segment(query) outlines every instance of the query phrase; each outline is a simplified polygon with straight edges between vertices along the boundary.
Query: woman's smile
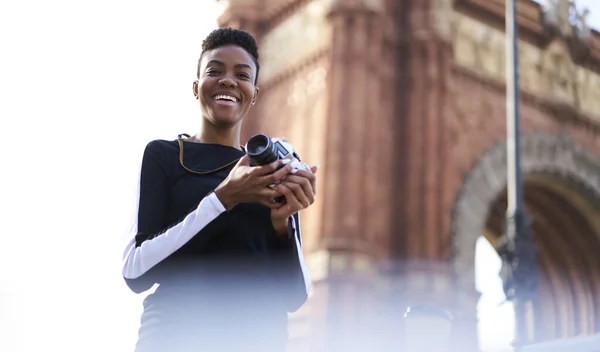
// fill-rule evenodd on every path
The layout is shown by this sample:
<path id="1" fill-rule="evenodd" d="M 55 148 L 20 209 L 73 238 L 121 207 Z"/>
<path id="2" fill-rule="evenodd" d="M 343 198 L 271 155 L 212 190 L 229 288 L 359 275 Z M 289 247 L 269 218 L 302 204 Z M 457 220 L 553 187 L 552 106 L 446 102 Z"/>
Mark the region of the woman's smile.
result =
<path id="1" fill-rule="evenodd" d="M 214 94 L 213 99 L 217 105 L 230 106 L 238 106 L 241 99 L 238 98 L 232 94 L 228 93 L 219 93 L 215 95 Z"/>

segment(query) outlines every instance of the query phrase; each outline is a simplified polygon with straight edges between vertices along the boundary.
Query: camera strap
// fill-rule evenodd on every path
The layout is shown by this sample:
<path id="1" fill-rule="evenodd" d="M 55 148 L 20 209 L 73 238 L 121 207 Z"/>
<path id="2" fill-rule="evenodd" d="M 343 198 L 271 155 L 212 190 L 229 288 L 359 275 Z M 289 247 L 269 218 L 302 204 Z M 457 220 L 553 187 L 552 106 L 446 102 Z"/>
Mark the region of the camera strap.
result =
<path id="1" fill-rule="evenodd" d="M 184 145 L 183 140 L 191 137 L 187 134 L 179 134 L 177 139 L 179 146 L 179 161 L 181 166 L 187 171 L 195 174 L 204 175 L 213 173 L 219 171 L 237 163 L 241 159 L 239 158 L 235 159 L 228 163 L 215 169 L 210 170 L 206 171 L 196 171 L 189 168 L 185 166 L 184 161 Z M 245 149 L 242 145 L 242 148 L 245 153 Z"/>

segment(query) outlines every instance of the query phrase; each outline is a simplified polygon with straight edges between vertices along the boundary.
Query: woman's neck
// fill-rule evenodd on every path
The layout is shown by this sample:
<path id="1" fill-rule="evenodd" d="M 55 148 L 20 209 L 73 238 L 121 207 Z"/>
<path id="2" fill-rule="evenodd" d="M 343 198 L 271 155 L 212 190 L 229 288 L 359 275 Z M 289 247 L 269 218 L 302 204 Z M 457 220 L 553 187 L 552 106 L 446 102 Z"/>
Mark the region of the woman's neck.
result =
<path id="1" fill-rule="evenodd" d="M 214 125 L 207 123 L 203 123 L 199 131 L 196 135 L 192 137 L 194 141 L 202 143 L 217 144 L 229 146 L 239 149 L 240 147 L 240 129 L 241 124 L 238 124 L 233 127 L 225 128 L 220 128 Z"/>

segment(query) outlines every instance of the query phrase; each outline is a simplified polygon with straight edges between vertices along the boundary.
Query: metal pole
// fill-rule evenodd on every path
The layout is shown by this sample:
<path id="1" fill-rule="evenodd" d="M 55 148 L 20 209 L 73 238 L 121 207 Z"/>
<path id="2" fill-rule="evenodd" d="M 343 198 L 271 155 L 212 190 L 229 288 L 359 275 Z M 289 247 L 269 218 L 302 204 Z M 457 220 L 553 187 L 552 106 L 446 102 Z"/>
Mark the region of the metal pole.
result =
<path id="1" fill-rule="evenodd" d="M 529 342 L 529 337 L 527 325 L 527 311 L 526 303 L 531 297 L 537 283 L 536 251 L 529 237 L 529 224 L 523 207 L 521 167 L 520 162 L 519 96 L 518 45 L 517 0 L 507 0 L 506 5 L 506 105 L 507 113 L 506 117 L 507 129 L 507 196 L 508 200 L 505 237 L 499 246 L 498 251 L 503 260 L 505 267 L 503 271 L 504 287 L 508 299 L 513 301 L 515 314 L 515 336 L 514 347 L 516 351 Z"/>
<path id="2" fill-rule="evenodd" d="M 506 105 L 507 113 L 506 117 L 507 131 L 507 179 L 508 205 L 507 209 L 508 215 L 518 213 L 522 208 L 521 174 L 520 170 L 519 113 L 519 83 L 518 60 L 518 33 L 516 13 L 517 9 L 516 0 L 507 0 L 506 13 L 506 78 Z"/>

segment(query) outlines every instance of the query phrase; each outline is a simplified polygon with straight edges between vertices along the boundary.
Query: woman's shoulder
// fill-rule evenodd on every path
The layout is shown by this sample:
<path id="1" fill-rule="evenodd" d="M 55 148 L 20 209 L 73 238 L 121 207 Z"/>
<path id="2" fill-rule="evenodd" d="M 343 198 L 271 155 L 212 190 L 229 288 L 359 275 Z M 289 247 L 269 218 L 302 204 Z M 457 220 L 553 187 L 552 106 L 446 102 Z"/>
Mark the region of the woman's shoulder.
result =
<path id="1" fill-rule="evenodd" d="M 163 151 L 174 150 L 178 149 L 177 139 L 170 140 L 168 139 L 154 139 L 152 140 L 146 144 L 146 149 L 149 149 L 153 151 Z"/>
<path id="2" fill-rule="evenodd" d="M 172 140 L 162 139 L 154 139 L 147 143 L 146 147 L 146 151 L 155 154 L 167 154 L 171 152 L 178 152 L 178 144 L 177 139 Z"/>
<path id="3" fill-rule="evenodd" d="M 150 141 L 146 144 L 143 156 L 144 162 L 148 163 L 149 162 L 153 165 L 158 166 L 164 170 L 170 170 L 177 163 L 179 151 L 177 140 L 155 139 Z"/>

